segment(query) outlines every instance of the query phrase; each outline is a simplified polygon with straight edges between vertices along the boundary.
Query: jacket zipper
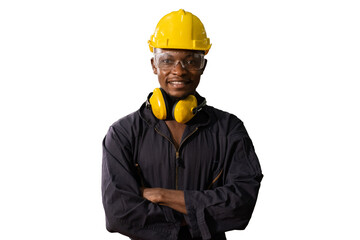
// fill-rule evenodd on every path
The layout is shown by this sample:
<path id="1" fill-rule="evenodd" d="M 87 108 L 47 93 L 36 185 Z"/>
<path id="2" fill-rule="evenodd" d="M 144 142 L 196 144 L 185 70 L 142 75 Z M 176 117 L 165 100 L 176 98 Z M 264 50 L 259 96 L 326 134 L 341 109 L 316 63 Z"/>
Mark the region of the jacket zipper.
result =
<path id="1" fill-rule="evenodd" d="M 176 152 L 176 160 L 177 162 L 180 157 L 180 151 L 181 147 L 185 141 L 195 133 L 198 129 L 198 127 L 196 127 L 190 134 L 185 137 L 183 141 L 182 140 L 177 151 Z M 176 164 L 176 190 L 178 190 L 178 176 L 179 166 L 180 165 Z"/>
<path id="2" fill-rule="evenodd" d="M 175 175 L 176 173 L 175 186 L 177 191 L 178 189 L 178 178 L 179 166 L 178 161 L 180 157 L 180 151 L 181 147 L 186 140 L 195 133 L 198 129 L 198 127 L 196 127 L 194 131 L 193 131 L 182 141 L 181 142 L 178 149 L 177 150 L 175 143 L 174 145 L 173 141 L 163 134 L 155 127 L 155 131 L 169 141 L 174 147 L 176 151 L 176 170 Z"/>

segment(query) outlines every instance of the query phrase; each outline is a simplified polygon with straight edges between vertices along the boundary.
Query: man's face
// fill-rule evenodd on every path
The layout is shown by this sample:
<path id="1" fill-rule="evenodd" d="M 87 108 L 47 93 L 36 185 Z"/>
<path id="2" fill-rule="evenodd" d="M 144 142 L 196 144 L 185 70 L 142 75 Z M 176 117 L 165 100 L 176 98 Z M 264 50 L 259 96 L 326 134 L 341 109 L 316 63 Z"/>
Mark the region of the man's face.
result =
<path id="1" fill-rule="evenodd" d="M 158 80 L 162 89 L 170 96 L 176 99 L 181 99 L 186 97 L 191 94 L 194 94 L 199 83 L 201 75 L 202 75 L 206 65 L 206 61 L 201 54 L 197 51 L 188 50 L 170 49 L 157 49 L 155 54 L 155 58 L 151 58 L 151 62 L 154 74 L 158 75 Z M 194 68 L 191 64 L 195 61 L 195 65 L 198 60 L 202 57 L 203 65 L 200 69 L 196 69 L 198 65 Z"/>

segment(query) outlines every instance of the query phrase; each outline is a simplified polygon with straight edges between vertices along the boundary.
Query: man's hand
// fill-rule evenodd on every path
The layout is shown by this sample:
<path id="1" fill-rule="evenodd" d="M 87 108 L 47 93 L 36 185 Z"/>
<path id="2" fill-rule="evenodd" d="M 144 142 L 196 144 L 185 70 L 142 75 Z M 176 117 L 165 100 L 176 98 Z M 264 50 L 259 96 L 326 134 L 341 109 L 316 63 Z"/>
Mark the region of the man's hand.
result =
<path id="1" fill-rule="evenodd" d="M 144 188 L 142 189 L 143 197 L 146 199 L 154 203 L 161 203 L 163 198 L 163 193 L 165 189 L 159 188 Z"/>
<path id="2" fill-rule="evenodd" d="M 142 191 L 143 197 L 148 200 L 154 203 L 162 205 L 167 206 L 181 213 L 186 214 L 188 214 L 187 213 L 184 196 L 184 192 L 179 190 L 175 190 L 160 188 L 143 188 Z"/>

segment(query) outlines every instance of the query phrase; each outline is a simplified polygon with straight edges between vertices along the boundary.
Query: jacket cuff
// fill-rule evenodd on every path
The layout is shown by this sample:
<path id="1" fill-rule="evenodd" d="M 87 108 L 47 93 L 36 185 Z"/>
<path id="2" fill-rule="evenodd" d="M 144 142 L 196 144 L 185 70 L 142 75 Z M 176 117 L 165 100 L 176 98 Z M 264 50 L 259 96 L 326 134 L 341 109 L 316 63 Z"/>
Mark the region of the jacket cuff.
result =
<path id="1" fill-rule="evenodd" d="M 174 213 L 172 209 L 168 207 L 164 206 L 163 205 L 163 210 L 166 221 L 172 223 L 176 223 L 177 221 L 174 215 Z"/>
<path id="2" fill-rule="evenodd" d="M 200 237 L 204 239 L 211 239 L 211 235 L 208 227 L 206 223 L 205 214 L 205 208 L 199 204 L 197 204 L 198 202 L 194 199 L 193 199 L 191 195 L 191 191 L 184 191 L 185 205 L 186 205 L 187 215 L 184 216 L 187 223 L 189 227 L 189 230 L 193 238 Z"/>

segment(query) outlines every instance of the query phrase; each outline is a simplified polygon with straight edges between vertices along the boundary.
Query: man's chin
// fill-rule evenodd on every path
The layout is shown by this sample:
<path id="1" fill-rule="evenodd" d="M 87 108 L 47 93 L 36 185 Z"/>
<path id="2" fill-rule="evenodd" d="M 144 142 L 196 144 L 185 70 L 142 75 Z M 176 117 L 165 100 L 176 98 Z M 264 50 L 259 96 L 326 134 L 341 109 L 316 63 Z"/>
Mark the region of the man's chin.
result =
<path id="1" fill-rule="evenodd" d="M 170 98 L 172 98 L 174 100 L 184 99 L 185 98 L 191 94 L 192 94 L 191 92 L 187 91 L 170 91 L 168 92 L 167 92 Z"/>

